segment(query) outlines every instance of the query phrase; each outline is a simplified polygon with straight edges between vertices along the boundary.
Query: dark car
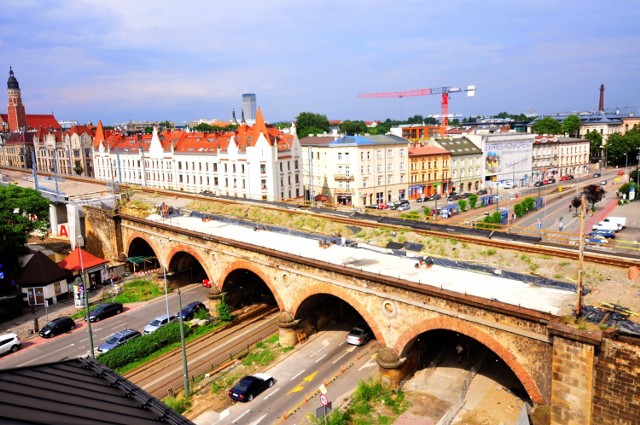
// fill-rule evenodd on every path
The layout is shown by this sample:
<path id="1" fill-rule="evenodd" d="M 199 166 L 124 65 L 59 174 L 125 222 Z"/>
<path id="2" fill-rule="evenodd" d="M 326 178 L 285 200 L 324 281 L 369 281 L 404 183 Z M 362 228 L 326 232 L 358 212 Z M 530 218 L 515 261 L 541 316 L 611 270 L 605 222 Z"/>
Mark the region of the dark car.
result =
<path id="1" fill-rule="evenodd" d="M 549 184 L 553 184 L 556 183 L 556 179 L 554 178 L 549 178 L 548 180 Z"/>
<path id="2" fill-rule="evenodd" d="M 484 195 L 488 194 L 488 191 L 484 189 L 483 189 L 476 191 L 476 195 Z"/>
<path id="3" fill-rule="evenodd" d="M 441 199 L 441 195 L 439 194 L 435 194 L 428 198 L 430 201 L 437 200 Z"/>
<path id="4" fill-rule="evenodd" d="M 103 354 L 127 342 L 132 339 L 142 336 L 142 335 L 139 331 L 132 329 L 125 329 L 125 330 L 117 332 L 111 336 L 103 343 L 99 345 L 98 350 L 97 348 L 98 353 Z"/>
<path id="5" fill-rule="evenodd" d="M 183 308 L 181 312 L 176 313 L 176 316 L 180 317 L 180 314 L 182 314 L 182 320 L 192 320 L 197 313 L 201 311 L 205 311 L 207 309 L 203 303 L 197 301 L 189 304 Z"/>
<path id="6" fill-rule="evenodd" d="M 248 402 L 258 395 L 266 389 L 274 385 L 275 381 L 271 376 L 264 374 L 256 374 L 243 377 L 236 385 L 229 390 L 229 397 L 234 400 L 242 402 Z"/>
<path id="7" fill-rule="evenodd" d="M 539 187 L 543 186 L 543 182 L 541 181 L 536 181 L 533 186 L 535 187 Z"/>
<path id="8" fill-rule="evenodd" d="M 460 200 L 460 195 L 454 192 L 453 192 L 449 194 L 447 199 L 450 201 Z"/>
<path id="9" fill-rule="evenodd" d="M 89 312 L 89 320 L 92 322 L 97 322 L 103 319 L 119 314 L 123 311 L 123 305 L 120 303 L 105 303 L 99 305 L 95 308 Z M 87 318 L 85 315 L 85 321 Z"/>
<path id="10" fill-rule="evenodd" d="M 425 199 L 428 200 L 428 198 L 426 198 L 420 197 L 416 199 L 416 202 L 420 203 L 424 201 Z"/>
<path id="11" fill-rule="evenodd" d="M 62 316 L 55 319 L 46 324 L 39 333 L 41 337 L 48 338 L 53 337 L 62 333 L 69 332 L 75 328 L 75 323 L 70 317 L 66 316 Z"/>
<path id="12" fill-rule="evenodd" d="M 593 174 L 593 178 L 597 178 L 601 177 L 601 173 L 597 172 Z"/>
<path id="13" fill-rule="evenodd" d="M 466 199 L 470 197 L 471 195 L 471 193 L 467 192 L 460 194 L 460 199 Z"/>

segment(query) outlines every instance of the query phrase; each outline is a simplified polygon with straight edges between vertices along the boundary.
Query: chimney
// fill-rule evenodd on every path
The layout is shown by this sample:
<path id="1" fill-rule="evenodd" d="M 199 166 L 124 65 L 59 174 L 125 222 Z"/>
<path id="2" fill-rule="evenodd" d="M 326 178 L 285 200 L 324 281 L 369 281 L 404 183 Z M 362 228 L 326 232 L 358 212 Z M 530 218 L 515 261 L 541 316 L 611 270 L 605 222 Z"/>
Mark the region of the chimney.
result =
<path id="1" fill-rule="evenodd" d="M 600 90 L 599 107 L 599 112 L 604 112 L 604 84 L 601 84 Z"/>

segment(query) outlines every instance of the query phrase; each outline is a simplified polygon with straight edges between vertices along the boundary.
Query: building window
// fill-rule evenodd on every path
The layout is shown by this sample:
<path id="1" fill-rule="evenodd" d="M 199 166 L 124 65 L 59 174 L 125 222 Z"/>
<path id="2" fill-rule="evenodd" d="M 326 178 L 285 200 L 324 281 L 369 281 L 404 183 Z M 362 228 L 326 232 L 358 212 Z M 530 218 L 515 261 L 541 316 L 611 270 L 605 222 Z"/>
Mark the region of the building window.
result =
<path id="1" fill-rule="evenodd" d="M 260 173 L 262 174 L 266 174 L 266 164 L 260 164 Z"/>

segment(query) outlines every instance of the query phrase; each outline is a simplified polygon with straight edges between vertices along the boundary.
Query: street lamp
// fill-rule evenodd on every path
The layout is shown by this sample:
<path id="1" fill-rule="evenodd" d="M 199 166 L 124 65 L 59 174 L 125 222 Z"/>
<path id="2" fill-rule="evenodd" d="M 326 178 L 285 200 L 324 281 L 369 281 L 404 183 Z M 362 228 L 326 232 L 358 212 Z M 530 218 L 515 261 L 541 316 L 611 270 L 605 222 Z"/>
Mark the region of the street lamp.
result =
<path id="1" fill-rule="evenodd" d="M 156 238 L 155 236 L 151 236 L 151 240 L 157 240 L 161 248 L 162 263 L 164 284 L 165 296 L 166 311 L 167 319 L 168 320 L 170 316 L 169 313 L 168 290 L 167 286 L 166 267 L 164 251 L 164 244 L 165 240 L 161 238 Z"/>
<path id="2" fill-rule="evenodd" d="M 88 291 L 87 285 L 86 285 L 84 269 L 82 257 L 82 246 L 84 245 L 84 241 L 82 236 L 78 234 L 77 239 L 78 242 L 77 245 L 81 269 L 81 277 L 83 285 L 83 291 L 84 303 L 86 315 L 86 320 L 88 329 L 88 333 L 90 352 L 90 357 L 95 359 L 91 322 L 89 314 Z"/>
<path id="3" fill-rule="evenodd" d="M 190 393 L 189 389 L 188 372 L 188 367 L 185 342 L 184 327 L 182 313 L 181 291 L 178 286 L 179 315 L 179 321 L 183 362 L 183 372 L 185 396 L 189 397 Z M 167 320 L 169 320 L 169 311 L 168 294 L 165 257 L 164 252 L 164 247 L 165 239 L 159 237 L 151 236 L 151 240 L 155 240 L 160 244 L 163 270 L 163 275 L 165 291 L 165 297 Z"/>

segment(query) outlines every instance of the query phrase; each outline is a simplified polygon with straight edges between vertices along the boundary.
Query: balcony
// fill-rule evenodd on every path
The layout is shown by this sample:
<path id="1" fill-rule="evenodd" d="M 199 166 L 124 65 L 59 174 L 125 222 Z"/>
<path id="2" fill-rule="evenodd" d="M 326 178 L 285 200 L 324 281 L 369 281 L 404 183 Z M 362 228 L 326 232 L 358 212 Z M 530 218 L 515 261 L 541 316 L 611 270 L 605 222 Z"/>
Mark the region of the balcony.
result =
<path id="1" fill-rule="evenodd" d="M 354 180 L 354 176 L 353 175 L 343 174 L 334 174 L 334 180 L 339 181 L 352 181 Z"/>

